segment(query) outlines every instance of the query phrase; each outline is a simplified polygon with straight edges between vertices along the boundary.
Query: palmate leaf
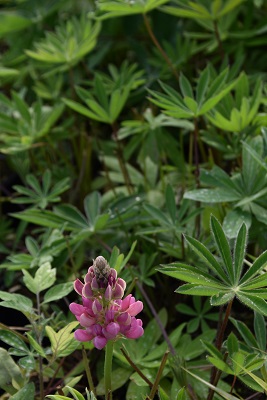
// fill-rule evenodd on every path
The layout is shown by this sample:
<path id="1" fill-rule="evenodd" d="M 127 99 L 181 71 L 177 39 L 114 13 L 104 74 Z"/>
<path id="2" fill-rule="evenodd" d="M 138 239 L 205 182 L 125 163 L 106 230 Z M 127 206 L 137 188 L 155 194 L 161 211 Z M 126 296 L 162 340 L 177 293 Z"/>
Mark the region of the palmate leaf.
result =
<path id="1" fill-rule="evenodd" d="M 66 68 L 68 68 L 74 65 L 81 60 L 83 56 L 93 50 L 97 42 L 97 38 L 101 28 L 101 26 L 99 22 L 92 23 L 91 19 L 83 17 L 79 20 L 75 18 L 68 20 L 65 25 L 56 27 L 55 32 L 46 32 L 46 37 L 42 41 L 35 43 L 36 50 L 26 50 L 26 54 L 30 57 L 47 64 L 65 64 Z"/>
<path id="2" fill-rule="evenodd" d="M 215 258 L 211 252 L 200 242 L 193 238 L 186 236 L 187 243 L 198 256 L 207 266 L 213 274 L 200 268 L 181 263 L 173 263 L 157 269 L 162 273 L 180 280 L 188 282 L 176 289 L 176 293 L 198 296 L 207 296 L 211 297 L 210 301 L 212 306 L 220 306 L 233 300 L 235 297 L 244 304 L 250 308 L 263 315 L 267 315 L 267 292 L 266 288 L 267 284 L 267 272 L 258 275 L 267 264 L 267 251 L 260 255 L 249 268 L 242 278 L 241 277 L 245 258 L 247 239 L 247 228 L 245 224 L 242 224 L 238 232 L 233 255 L 232 255 L 230 246 L 220 223 L 214 216 L 211 216 L 211 230 L 220 259 Z"/>

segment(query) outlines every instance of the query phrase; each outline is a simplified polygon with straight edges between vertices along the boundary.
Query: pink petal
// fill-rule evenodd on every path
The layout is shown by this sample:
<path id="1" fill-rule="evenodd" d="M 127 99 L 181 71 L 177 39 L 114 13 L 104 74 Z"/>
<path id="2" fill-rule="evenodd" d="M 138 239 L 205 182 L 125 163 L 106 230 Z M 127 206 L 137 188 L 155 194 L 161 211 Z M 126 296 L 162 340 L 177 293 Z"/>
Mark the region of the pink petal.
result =
<path id="1" fill-rule="evenodd" d="M 114 310 L 110 309 L 106 311 L 105 316 L 105 321 L 107 324 L 111 322 L 114 322 L 115 312 Z"/>
<path id="2" fill-rule="evenodd" d="M 82 295 L 82 292 L 84 285 L 79 279 L 76 279 L 74 282 L 74 289 L 78 294 Z"/>
<path id="3" fill-rule="evenodd" d="M 96 348 L 100 350 L 104 348 L 107 342 L 107 339 L 105 337 L 101 336 L 97 336 L 93 339 L 93 343 Z"/>
<path id="4" fill-rule="evenodd" d="M 109 283 L 105 291 L 105 295 L 104 295 L 107 300 L 110 301 L 112 297 L 112 289 L 110 284 Z"/>
<path id="5" fill-rule="evenodd" d="M 74 336 L 76 340 L 83 342 L 91 341 L 93 339 L 93 335 L 88 332 L 85 330 L 81 329 L 77 329 L 74 333 Z"/>
<path id="6" fill-rule="evenodd" d="M 129 307 L 127 311 L 131 316 L 135 316 L 143 310 L 143 305 L 142 301 L 137 301 L 135 302 L 129 306 Z"/>
<path id="7" fill-rule="evenodd" d="M 84 311 L 85 313 L 85 307 L 79 304 L 72 302 L 69 306 L 70 311 L 76 316 L 80 316 Z"/>
<path id="8" fill-rule="evenodd" d="M 94 276 L 92 280 L 91 285 L 92 290 L 98 290 L 99 288 L 99 286 L 95 276 Z"/>
<path id="9" fill-rule="evenodd" d="M 119 324 L 115 322 L 111 322 L 102 330 L 104 335 L 107 339 L 114 339 L 116 337 L 120 330 L 120 328 Z"/>
<path id="10" fill-rule="evenodd" d="M 131 322 L 131 316 L 126 312 L 125 312 L 121 314 L 117 317 L 117 322 L 121 325 L 129 325 Z"/>
<path id="11" fill-rule="evenodd" d="M 115 299 L 120 299 L 122 298 L 124 294 L 124 290 L 121 285 L 117 284 L 119 283 L 117 282 L 114 287 L 112 291 L 112 298 Z"/>
<path id="12" fill-rule="evenodd" d="M 109 278 L 111 278 L 115 280 L 117 279 L 117 271 L 113 268 L 111 268 L 110 271 Z"/>
<path id="13" fill-rule="evenodd" d="M 117 283 L 122 287 L 123 291 L 126 289 L 126 283 L 122 278 L 118 278 Z"/>
<path id="14" fill-rule="evenodd" d="M 103 306 L 102 308 L 102 304 L 98 301 L 100 300 L 96 299 L 93 302 L 92 306 L 92 310 L 94 314 L 95 315 L 97 315 L 100 311 L 101 313 Z"/>
<path id="15" fill-rule="evenodd" d="M 93 304 L 92 300 L 84 297 L 82 297 L 82 300 L 84 307 L 88 308 L 92 310 L 92 302 Z"/>
<path id="16" fill-rule="evenodd" d="M 79 321 L 80 321 L 81 326 L 86 327 L 90 327 L 96 323 L 96 319 L 92 317 L 85 313 L 83 313 L 80 317 Z"/>
<path id="17" fill-rule="evenodd" d="M 83 296 L 90 299 L 91 298 L 93 297 L 93 293 L 91 288 L 91 284 L 90 283 L 86 283 L 83 288 L 82 293 Z"/>
<path id="18" fill-rule="evenodd" d="M 132 317 L 132 322 L 131 327 L 125 334 L 125 335 L 127 338 L 136 339 L 142 336 L 144 332 L 143 328 L 142 327 L 142 323 L 141 319 L 135 319 L 135 317 Z"/>
<path id="19" fill-rule="evenodd" d="M 124 298 L 121 303 L 121 311 L 126 311 L 128 308 L 129 307 L 132 296 L 130 293 L 129 295 Z"/>

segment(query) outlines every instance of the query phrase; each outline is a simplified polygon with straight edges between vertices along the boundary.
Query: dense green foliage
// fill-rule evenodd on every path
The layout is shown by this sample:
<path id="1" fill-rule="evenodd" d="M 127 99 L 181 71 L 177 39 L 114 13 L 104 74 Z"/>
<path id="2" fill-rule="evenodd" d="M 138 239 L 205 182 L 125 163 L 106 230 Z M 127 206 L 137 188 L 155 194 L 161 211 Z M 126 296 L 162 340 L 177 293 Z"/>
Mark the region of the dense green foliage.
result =
<path id="1" fill-rule="evenodd" d="M 0 271 L 0 399 L 29 400 L 48 398 L 57 399 L 101 399 L 105 394 L 103 375 L 104 352 L 93 348 L 92 343 L 81 344 L 74 339 L 73 331 L 78 325 L 68 308 L 69 302 L 77 300 L 72 281 L 84 275 L 96 256 L 103 255 L 127 283 L 129 291 L 145 303 L 142 316 L 145 335 L 136 340 L 119 340 L 114 345 L 112 381 L 113 399 L 137 400 L 158 398 L 162 400 L 265 399 L 267 392 L 266 332 L 267 302 L 267 94 L 266 77 L 267 3 L 263 0 L 78 0 L 0 0 L 0 166 L 1 170 Z M 89 357 L 97 397 L 87 381 L 85 354 Z"/>

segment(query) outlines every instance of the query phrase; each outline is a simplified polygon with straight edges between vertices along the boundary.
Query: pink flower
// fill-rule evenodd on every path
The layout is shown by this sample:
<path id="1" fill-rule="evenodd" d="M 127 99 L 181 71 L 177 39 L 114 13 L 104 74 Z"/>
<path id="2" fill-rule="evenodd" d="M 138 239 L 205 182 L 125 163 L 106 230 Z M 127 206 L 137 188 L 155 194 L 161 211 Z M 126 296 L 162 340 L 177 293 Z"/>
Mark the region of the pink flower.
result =
<path id="1" fill-rule="evenodd" d="M 115 340 L 121 337 L 125 337 L 133 339 L 139 338 L 144 332 L 141 319 L 135 319 L 136 315 L 142 311 L 144 304 L 140 301 L 136 301 L 131 294 L 122 299 L 126 286 L 125 280 L 117 277 L 117 273 L 115 269 L 110 268 L 106 260 L 101 256 L 94 261 L 93 266 L 89 267 L 88 272 L 84 278 L 85 285 L 78 278 L 74 283 L 74 288 L 76 292 L 82 296 L 82 305 L 74 303 L 70 304 L 69 308 L 84 329 L 77 329 L 74 334 L 76 339 L 81 342 L 88 341 L 93 341 L 94 346 L 98 349 L 104 348 L 108 340 Z"/>

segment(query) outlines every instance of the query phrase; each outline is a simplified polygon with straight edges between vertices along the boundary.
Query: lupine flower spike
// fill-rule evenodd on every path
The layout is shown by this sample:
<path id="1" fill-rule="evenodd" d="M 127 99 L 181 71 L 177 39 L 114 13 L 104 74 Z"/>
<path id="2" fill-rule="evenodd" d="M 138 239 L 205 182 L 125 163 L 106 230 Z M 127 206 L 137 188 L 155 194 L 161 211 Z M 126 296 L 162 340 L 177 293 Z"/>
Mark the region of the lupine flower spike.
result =
<path id="1" fill-rule="evenodd" d="M 83 284 L 78 278 L 74 283 L 74 288 L 76 292 L 82 296 L 82 304 L 71 303 L 69 307 L 71 312 L 75 315 L 80 324 L 85 329 L 77 329 L 74 334 L 76 339 L 82 342 L 89 341 L 93 341 L 94 346 L 98 349 L 104 348 L 108 340 L 115 340 L 121 337 L 136 339 L 143 335 L 144 332 L 141 319 L 137 319 L 136 315 L 142 311 L 144 304 L 140 301 L 136 301 L 134 297 L 130 294 L 122 300 L 127 283 L 122 279 L 117 277 L 117 273 L 115 269 L 111 268 L 104 257 L 100 256 L 94 260 L 93 265 L 89 267 L 88 272 L 85 276 Z"/>

